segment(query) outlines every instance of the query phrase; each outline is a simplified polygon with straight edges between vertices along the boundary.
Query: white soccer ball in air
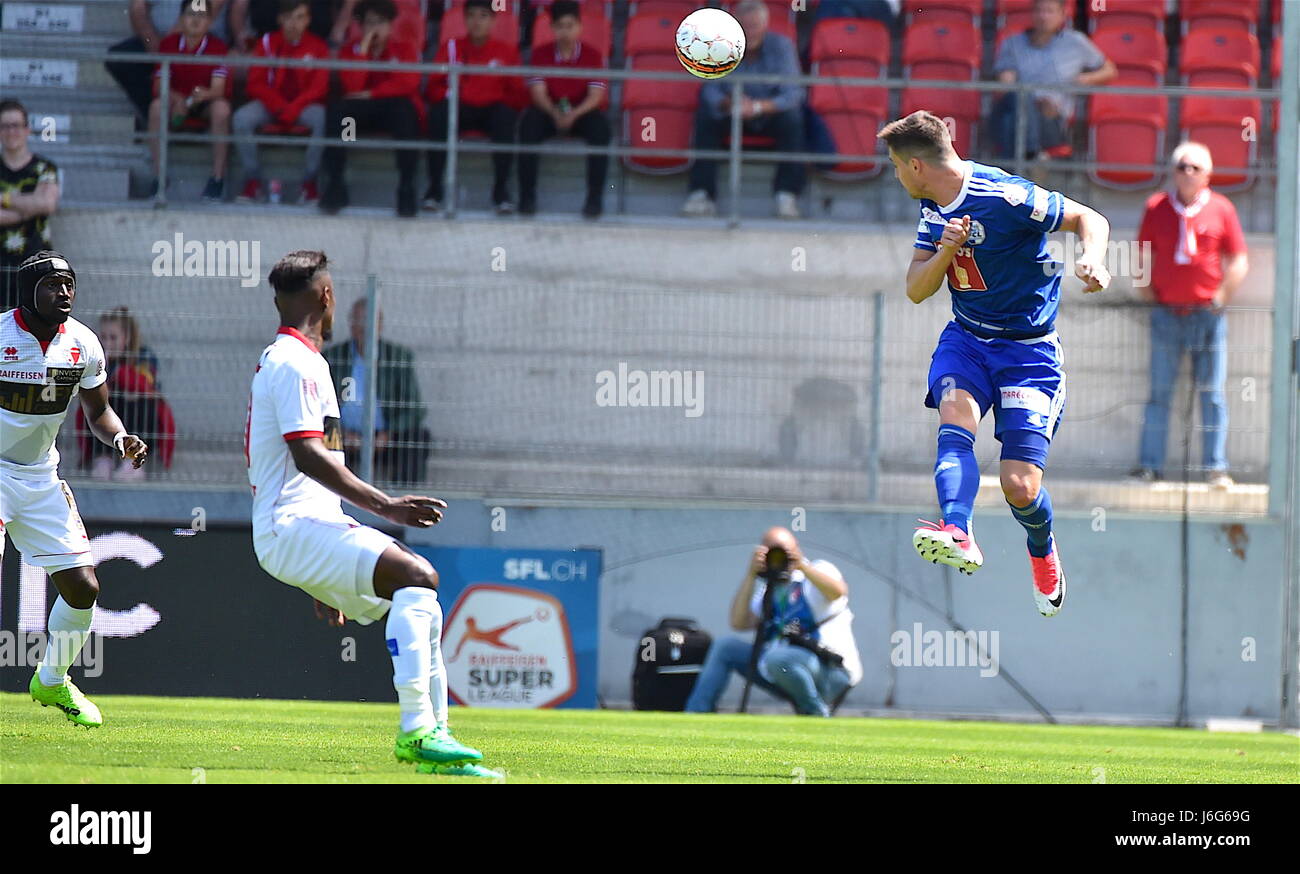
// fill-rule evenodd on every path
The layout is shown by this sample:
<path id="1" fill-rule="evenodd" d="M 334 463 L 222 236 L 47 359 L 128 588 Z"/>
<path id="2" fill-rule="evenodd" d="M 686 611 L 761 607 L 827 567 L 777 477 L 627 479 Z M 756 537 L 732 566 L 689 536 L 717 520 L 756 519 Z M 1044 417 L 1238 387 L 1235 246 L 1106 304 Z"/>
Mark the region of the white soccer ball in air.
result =
<path id="1" fill-rule="evenodd" d="M 676 55 L 684 67 L 695 76 L 707 79 L 720 78 L 735 69 L 743 57 L 745 49 L 745 34 L 739 22 L 727 12 L 714 8 L 702 8 L 688 15 L 681 23 L 676 32 Z"/>

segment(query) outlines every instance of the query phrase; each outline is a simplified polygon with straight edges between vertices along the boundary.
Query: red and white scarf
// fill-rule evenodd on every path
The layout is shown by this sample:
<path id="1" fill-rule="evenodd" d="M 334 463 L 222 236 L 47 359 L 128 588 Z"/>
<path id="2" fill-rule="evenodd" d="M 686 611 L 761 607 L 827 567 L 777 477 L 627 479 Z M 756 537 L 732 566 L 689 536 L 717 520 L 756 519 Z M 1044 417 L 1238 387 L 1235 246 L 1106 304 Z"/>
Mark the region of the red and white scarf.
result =
<path id="1" fill-rule="evenodd" d="M 1191 204 L 1183 205 L 1175 191 L 1170 194 L 1169 201 L 1175 212 L 1179 217 L 1179 240 L 1174 256 L 1174 263 L 1181 265 L 1190 264 L 1197 251 L 1196 235 L 1189 225 L 1189 220 L 1194 219 L 1210 200 L 1210 191 L 1208 187 L 1199 193 Z"/>

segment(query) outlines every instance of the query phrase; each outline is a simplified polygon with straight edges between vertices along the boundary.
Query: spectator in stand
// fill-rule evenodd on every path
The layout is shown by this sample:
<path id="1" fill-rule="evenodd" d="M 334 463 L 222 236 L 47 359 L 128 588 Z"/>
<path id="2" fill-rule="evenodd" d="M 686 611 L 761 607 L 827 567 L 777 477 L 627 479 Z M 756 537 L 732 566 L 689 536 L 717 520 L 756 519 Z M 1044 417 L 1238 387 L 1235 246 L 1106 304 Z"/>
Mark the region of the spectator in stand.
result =
<path id="1" fill-rule="evenodd" d="M 158 191 L 159 147 L 157 135 L 163 123 L 168 123 L 172 129 L 179 129 L 187 122 L 198 120 L 206 122 L 213 134 L 226 135 L 230 133 L 231 106 L 228 97 L 228 68 L 222 64 L 176 63 L 170 65 L 170 94 L 161 96 L 161 64 L 155 67 L 154 98 L 149 107 L 150 148 L 153 156 L 155 178 L 149 192 L 151 197 Z M 207 0 L 187 0 L 179 21 L 180 30 L 162 38 L 159 53 L 209 58 L 226 56 L 228 48 L 221 39 L 209 33 L 211 22 Z M 211 173 L 202 195 L 205 201 L 221 201 L 224 197 L 224 179 L 229 150 L 228 141 L 215 141 L 212 145 Z"/>
<path id="2" fill-rule="evenodd" d="M 133 36 L 110 47 L 109 52 L 142 54 L 158 52 L 162 39 L 177 30 L 181 0 L 129 0 L 128 15 L 133 31 Z M 153 95 L 153 65 L 142 62 L 110 61 L 105 64 L 107 70 L 127 95 L 137 112 L 137 130 L 146 121 Z"/>
<path id="3" fill-rule="evenodd" d="M 57 169 L 54 163 L 29 150 L 29 115 L 24 105 L 16 100 L 2 100 L 0 104 L 0 242 L 0 313 L 17 306 L 17 270 L 23 259 L 51 247 L 48 220 L 58 207 L 60 192 Z"/>
<path id="4" fill-rule="evenodd" d="M 1075 97 L 1052 86 L 1075 84 L 1088 86 L 1104 84 L 1117 76 L 1117 68 L 1086 35 L 1068 26 L 1064 0 L 1036 0 L 1033 9 L 1033 28 L 1006 38 L 997 54 L 993 71 L 999 81 L 1008 84 L 1020 82 L 1044 85 L 1024 108 L 1027 114 L 1025 158 L 1049 159 L 1048 150 L 1069 143 L 1069 125 L 1074 115 Z M 1017 94 L 1009 91 L 996 101 L 992 119 L 999 156 L 1012 159 L 1015 145 Z"/>
<path id="5" fill-rule="evenodd" d="M 565 78 L 536 76 L 526 81 L 532 103 L 522 114 L 519 126 L 520 143 L 536 144 L 558 134 L 581 137 L 591 147 L 604 147 L 611 141 L 611 128 L 603 110 L 608 86 L 603 79 Z M 573 69 L 604 69 L 605 60 L 599 51 L 581 40 L 582 30 L 579 4 L 574 0 L 555 0 L 549 10 L 555 41 L 538 47 L 533 51 L 531 65 Z M 583 216 L 594 219 L 600 216 L 608 161 L 606 154 L 594 154 L 587 157 L 586 199 L 583 208 Z M 540 155 L 526 152 L 519 156 L 520 213 L 531 216 L 536 210 L 536 192 Z"/>
<path id="6" fill-rule="evenodd" d="M 355 125 L 355 133 L 382 133 L 394 139 L 417 140 L 423 123 L 419 92 L 420 74 L 416 72 L 356 69 L 340 71 L 342 98 L 331 105 L 326 126 L 327 136 L 336 136 L 343 131 L 345 118 Z M 359 41 L 344 46 L 339 55 L 340 60 L 359 60 L 419 63 L 417 47 L 393 42 L 390 37 L 397 10 L 393 0 L 361 0 L 354 9 L 354 18 L 361 23 L 362 35 Z M 346 206 L 349 199 L 345 181 L 346 149 L 332 145 L 324 151 L 325 188 L 320 203 L 323 213 L 334 214 Z M 397 215 L 411 218 L 417 211 L 415 188 L 417 152 L 411 149 L 396 150 L 399 181 L 397 192 Z"/>
<path id="7" fill-rule="evenodd" d="M 264 35 L 277 31 L 281 26 L 279 20 L 281 9 L 279 0 L 230 0 L 229 22 L 234 45 L 245 51 L 251 50 Z M 339 3 L 334 0 L 308 0 L 310 19 L 307 31 L 328 44 Z M 337 14 L 345 26 L 350 20 L 355 0 L 351 1 Z M 343 42 L 341 36 L 336 44 Z"/>
<path id="8" fill-rule="evenodd" d="M 741 114 L 744 134 L 773 136 L 778 152 L 799 152 L 804 150 L 805 142 L 802 87 L 787 83 L 746 83 L 743 87 Z M 768 32 L 768 10 L 763 0 L 743 0 L 735 7 L 735 15 L 745 31 L 747 52 L 737 70 L 741 73 L 796 76 L 802 73 L 794 44 L 784 35 Z M 721 149 L 724 135 L 730 131 L 731 85 L 723 80 L 711 80 L 701 86 L 696 110 L 693 142 L 696 149 L 709 150 Z M 690 193 L 681 212 L 689 216 L 710 216 L 715 214 L 717 161 L 699 159 L 691 167 L 689 183 Z M 777 164 L 774 182 L 776 215 L 794 220 L 800 217 L 797 199 L 805 184 L 806 171 L 802 163 L 782 162 Z"/>
<path id="9" fill-rule="evenodd" d="M 458 129 L 483 132 L 497 145 L 514 144 L 517 113 L 527 103 L 521 80 L 513 76 L 464 75 L 460 78 Z M 458 63 L 470 66 L 520 66 L 519 52 L 515 45 L 491 37 L 495 15 L 491 0 L 465 0 L 464 15 L 467 35 L 464 39 L 452 38 L 444 41 L 434 59 L 434 63 Z M 428 153 L 429 184 L 422 205 L 426 210 L 439 211 L 442 205 L 446 151 L 444 147 L 448 131 L 447 75 L 431 74 L 424 94 L 430 105 L 429 138 L 439 145 Z M 492 153 L 493 175 L 492 203 L 499 215 L 514 212 L 508 189 L 512 152 L 503 151 Z"/>
<path id="10" fill-rule="evenodd" d="M 414 356 L 409 348 L 382 339 L 384 314 L 380 309 L 378 321 L 378 364 L 376 378 L 375 459 L 376 479 L 415 484 L 423 481 L 431 439 L 430 431 L 423 425 L 425 413 L 413 364 Z M 327 348 L 323 354 L 330 367 L 340 404 L 340 417 L 348 466 L 354 469 L 358 459 L 365 419 L 367 382 L 365 348 L 367 301 L 363 298 L 353 303 L 349 318 L 350 340 Z"/>
<path id="11" fill-rule="evenodd" d="M 164 466 L 170 468 L 174 446 L 175 427 L 170 407 L 161 395 L 157 378 L 158 364 L 156 356 L 141 343 L 138 323 L 125 307 L 117 307 L 100 318 L 98 334 L 104 349 L 110 402 L 128 431 L 146 438 L 151 446 L 158 446 Z M 89 467 L 94 478 L 100 480 L 135 481 L 145 478 L 145 469 L 133 467 L 129 459 L 120 459 L 114 448 L 92 438 L 79 407 L 76 425 L 83 468 Z"/>
<path id="12" fill-rule="evenodd" d="M 234 114 L 233 127 L 236 135 L 254 135 L 263 125 L 274 124 L 287 128 L 297 126 L 309 128 L 313 137 L 322 137 L 325 131 L 326 101 L 329 87 L 329 71 L 325 69 L 267 66 L 251 66 L 246 88 L 250 101 Z M 309 0 L 280 0 L 280 30 L 261 36 L 254 53 L 254 57 L 272 59 L 298 59 L 329 58 L 329 48 L 323 40 L 308 31 L 311 17 Z M 239 201 L 256 202 L 262 199 L 262 177 L 256 142 L 237 143 L 237 150 L 247 177 Z M 313 205 L 318 199 L 317 178 L 324 144 L 307 146 L 300 202 Z"/>
<path id="13" fill-rule="evenodd" d="M 819 21 L 828 18 L 857 18 L 878 20 L 891 28 L 901 12 L 902 0 L 820 0 L 814 13 L 814 20 Z"/>
<path id="14" fill-rule="evenodd" d="M 1130 475 L 1147 483 L 1160 478 L 1165 456 L 1170 408 L 1180 363 L 1185 352 L 1191 355 L 1192 373 L 1201 401 L 1202 461 L 1210 486 L 1223 489 L 1233 485 L 1226 458 L 1227 410 L 1225 399 L 1227 324 L 1224 311 L 1241 285 L 1249 269 L 1244 237 L 1233 202 L 1209 188 L 1213 160 L 1207 146 L 1187 141 L 1173 150 L 1174 190 L 1155 194 L 1147 202 L 1137 239 L 1148 253 L 1144 270 L 1150 284 L 1139 289 L 1151 304 L 1151 387 L 1141 438 L 1139 467 Z"/>

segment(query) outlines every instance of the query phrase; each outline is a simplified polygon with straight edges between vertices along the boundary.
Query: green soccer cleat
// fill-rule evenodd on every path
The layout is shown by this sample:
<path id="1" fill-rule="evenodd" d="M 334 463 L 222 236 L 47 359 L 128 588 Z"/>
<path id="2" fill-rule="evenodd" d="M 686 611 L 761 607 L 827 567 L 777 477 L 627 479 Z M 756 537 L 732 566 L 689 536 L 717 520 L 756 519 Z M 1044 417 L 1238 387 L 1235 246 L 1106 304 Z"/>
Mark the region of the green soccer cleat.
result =
<path id="1" fill-rule="evenodd" d="M 445 727 L 437 726 L 398 734 L 394 752 L 398 761 L 415 763 L 452 764 L 468 762 L 476 762 L 482 759 L 482 753 L 457 741 Z"/>
<path id="2" fill-rule="evenodd" d="M 102 726 L 103 720 L 99 708 L 82 693 L 69 677 L 65 677 L 61 685 L 53 686 L 45 686 L 39 679 L 39 664 L 29 684 L 29 691 L 33 700 L 44 706 L 54 706 L 62 711 L 67 719 L 75 724 L 90 728 Z"/>
<path id="3" fill-rule="evenodd" d="M 473 762 L 467 762 L 458 764 L 442 764 L 422 763 L 416 766 L 419 773 L 440 776 L 459 776 L 503 780 L 505 775 Z"/>

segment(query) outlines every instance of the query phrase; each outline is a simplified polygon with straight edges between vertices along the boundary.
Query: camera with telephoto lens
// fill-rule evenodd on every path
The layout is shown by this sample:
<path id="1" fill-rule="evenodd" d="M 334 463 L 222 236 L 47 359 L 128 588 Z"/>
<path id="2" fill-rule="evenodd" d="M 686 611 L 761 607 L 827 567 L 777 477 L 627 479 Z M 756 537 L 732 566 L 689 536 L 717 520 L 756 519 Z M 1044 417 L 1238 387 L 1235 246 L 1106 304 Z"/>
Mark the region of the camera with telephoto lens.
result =
<path id="1" fill-rule="evenodd" d="M 804 630 L 797 620 L 781 628 L 779 636 L 790 644 L 811 651 L 820 659 L 833 665 L 843 666 L 843 657 L 824 646 Z M 764 570 L 758 575 L 770 585 L 786 584 L 792 581 L 789 553 L 780 546 L 768 547 L 765 557 Z"/>
<path id="2" fill-rule="evenodd" d="M 784 584 L 790 582 L 792 575 L 790 567 L 790 557 L 787 551 L 779 546 L 771 546 L 766 550 L 764 570 L 757 575 L 770 584 Z"/>

